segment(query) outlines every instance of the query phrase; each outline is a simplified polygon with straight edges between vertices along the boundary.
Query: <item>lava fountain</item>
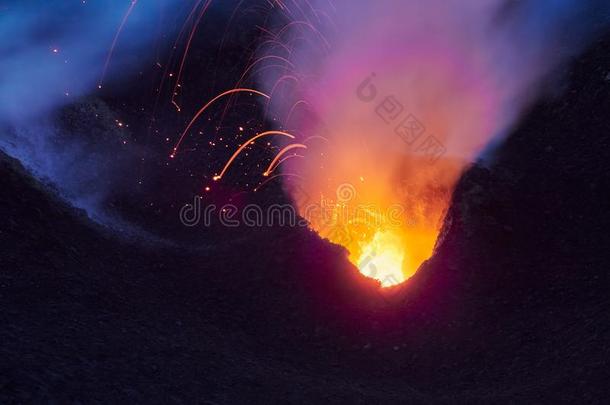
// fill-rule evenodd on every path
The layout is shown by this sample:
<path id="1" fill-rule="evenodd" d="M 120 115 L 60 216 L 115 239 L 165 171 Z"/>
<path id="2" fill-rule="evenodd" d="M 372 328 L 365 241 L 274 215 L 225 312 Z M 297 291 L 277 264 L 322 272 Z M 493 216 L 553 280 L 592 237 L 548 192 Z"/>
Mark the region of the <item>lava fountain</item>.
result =
<path id="1" fill-rule="evenodd" d="M 348 249 L 350 259 L 364 275 L 378 279 L 383 287 L 395 285 L 409 278 L 432 253 L 455 185 L 463 171 L 493 143 L 501 138 L 539 90 L 542 79 L 568 55 L 567 46 L 558 47 L 562 25 L 573 21 L 566 17 L 579 7 L 577 2 L 565 1 L 554 5 L 526 2 L 509 6 L 503 1 L 416 0 L 401 2 L 386 0 L 367 2 L 311 0 L 297 8 L 284 7 L 276 28 L 268 29 L 269 37 L 260 47 L 259 57 L 250 68 L 257 73 L 260 89 L 271 97 L 265 108 L 278 129 L 295 134 L 307 148 L 302 155 L 294 153 L 282 161 L 280 170 L 301 214 L 320 235 Z M 562 49 L 551 54 L 547 49 Z"/>

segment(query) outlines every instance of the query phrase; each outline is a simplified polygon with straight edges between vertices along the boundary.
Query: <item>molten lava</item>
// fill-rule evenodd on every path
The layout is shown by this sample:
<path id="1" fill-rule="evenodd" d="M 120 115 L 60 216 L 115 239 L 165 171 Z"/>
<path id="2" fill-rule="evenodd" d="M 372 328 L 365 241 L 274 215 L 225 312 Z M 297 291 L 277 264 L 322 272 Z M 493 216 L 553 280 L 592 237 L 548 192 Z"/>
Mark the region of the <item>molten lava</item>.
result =
<path id="1" fill-rule="evenodd" d="M 389 287 L 400 283 L 404 281 L 406 276 L 403 270 L 405 254 L 404 247 L 400 237 L 391 231 L 377 231 L 370 242 L 366 243 L 362 246 L 362 252 L 359 257 L 357 264 L 361 273 L 369 277 L 374 278 L 380 281 L 383 287 Z"/>
<path id="2" fill-rule="evenodd" d="M 351 262 L 366 276 L 378 279 L 383 287 L 407 281 L 432 254 L 453 190 L 461 174 L 480 154 L 494 136 L 501 137 L 521 110 L 521 103 L 514 104 L 528 93 L 530 78 L 512 74 L 512 58 L 506 58 L 504 50 L 515 46 L 503 36 L 491 37 L 486 17 L 494 2 L 475 2 L 467 8 L 475 13 L 455 14 L 464 10 L 463 2 L 431 1 L 436 6 L 426 6 L 429 2 L 382 1 L 370 3 L 341 0 L 334 3 L 338 19 L 337 24 L 305 27 L 294 23 L 279 36 L 293 46 L 272 61 L 283 64 L 260 72 L 264 92 L 272 97 L 264 107 L 279 129 L 296 135 L 291 144 L 298 141 L 300 157 L 276 162 L 273 172 L 282 174 L 286 183 L 299 181 L 299 186 L 289 191 L 302 215 L 319 235 L 347 248 Z M 260 51 L 263 55 L 275 55 L 279 50 L 273 40 Z M 287 143 L 278 148 L 280 155 L 291 145 Z M 396 13 L 403 7 L 411 12 Z"/>
<path id="3" fill-rule="evenodd" d="M 345 171 L 339 177 L 358 180 L 354 183 L 343 183 L 333 190 L 330 185 L 323 187 L 316 181 L 309 180 L 299 185 L 299 191 L 292 189 L 291 193 L 295 197 L 300 213 L 310 222 L 310 227 L 322 237 L 347 249 L 350 260 L 364 276 L 379 280 L 381 287 L 390 287 L 401 283 L 413 276 L 423 262 L 432 255 L 455 181 L 459 175 L 462 165 L 447 159 L 441 159 L 433 165 L 425 165 L 419 161 L 419 170 L 408 170 L 400 165 L 392 169 L 400 180 L 395 180 L 391 176 L 379 181 L 365 181 L 363 176 L 348 175 Z M 320 199 L 314 201 L 303 196 L 320 194 Z M 412 161 L 415 157 L 407 157 L 403 162 Z M 366 167 L 364 158 L 360 169 Z M 347 152 L 344 147 L 341 153 Z M 332 164 L 330 168 L 337 170 Z"/>

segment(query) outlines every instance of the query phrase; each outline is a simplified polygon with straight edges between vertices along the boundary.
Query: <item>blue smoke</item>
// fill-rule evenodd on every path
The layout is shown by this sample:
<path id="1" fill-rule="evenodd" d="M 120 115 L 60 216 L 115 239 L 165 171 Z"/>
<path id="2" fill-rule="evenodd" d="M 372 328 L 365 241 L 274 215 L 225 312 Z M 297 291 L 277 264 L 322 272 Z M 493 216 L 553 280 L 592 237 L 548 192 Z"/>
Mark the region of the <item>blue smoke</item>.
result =
<path id="1" fill-rule="evenodd" d="M 92 133 L 77 133 L 67 134 L 55 120 L 55 114 L 61 107 L 75 103 L 81 97 L 96 92 L 114 38 L 121 23 L 132 2 L 128 0 L 34 0 L 6 1 L 0 0 L 0 149 L 18 159 L 35 175 L 53 186 L 74 205 L 87 211 L 90 216 L 104 222 L 101 206 L 105 194 L 121 165 L 116 158 L 119 138 L 115 144 L 94 139 Z M 135 4 L 127 22 L 123 28 L 109 64 L 105 82 L 109 83 L 116 78 L 127 80 L 155 50 L 155 41 L 159 38 L 161 13 L 178 0 L 141 0 Z M 106 121 L 111 121 L 111 111 L 104 111 Z M 122 160 L 133 158 L 127 154 Z"/>
<path id="2" fill-rule="evenodd" d="M 21 121 L 54 109 L 94 90 L 99 79 L 114 36 L 123 17 L 131 4 L 131 0 L 68 0 L 50 1 L 0 1 L 0 120 Z M 157 2 L 140 1 L 135 6 L 122 32 L 110 64 L 109 78 L 115 72 L 127 73 L 134 68 L 138 53 L 143 51 L 155 37 L 160 10 Z"/>

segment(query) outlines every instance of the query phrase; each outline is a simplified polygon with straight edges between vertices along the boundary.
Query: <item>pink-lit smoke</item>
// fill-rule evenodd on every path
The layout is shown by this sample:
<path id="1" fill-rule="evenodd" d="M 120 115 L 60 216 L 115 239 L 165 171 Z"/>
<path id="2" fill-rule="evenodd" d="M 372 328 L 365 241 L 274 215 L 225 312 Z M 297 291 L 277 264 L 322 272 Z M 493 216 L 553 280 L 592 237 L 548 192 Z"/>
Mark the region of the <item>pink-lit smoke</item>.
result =
<path id="1" fill-rule="evenodd" d="M 288 179 L 301 178 L 298 194 L 332 199 L 337 185 L 347 183 L 354 185 L 358 195 L 350 202 L 386 208 L 392 204 L 403 204 L 405 217 L 413 223 L 411 231 L 400 230 L 404 245 L 418 247 L 410 266 L 415 267 L 431 253 L 438 229 L 455 183 L 465 168 L 491 146 L 507 135 L 520 116 L 548 85 L 547 78 L 571 56 L 578 52 L 603 25 L 608 7 L 599 2 L 572 1 L 424 0 L 396 1 L 311 0 L 285 12 L 285 19 L 261 47 L 261 57 L 272 55 L 287 59 L 267 58 L 258 76 L 263 90 L 273 97 L 268 112 L 280 128 L 297 134 L 308 147 L 304 158 L 287 159 L 282 168 Z M 307 217 L 322 235 L 345 245 L 357 260 L 377 230 L 348 230 L 349 238 L 336 236 L 337 221 L 330 226 L 315 214 Z M 416 269 L 403 270 L 408 276 Z"/>

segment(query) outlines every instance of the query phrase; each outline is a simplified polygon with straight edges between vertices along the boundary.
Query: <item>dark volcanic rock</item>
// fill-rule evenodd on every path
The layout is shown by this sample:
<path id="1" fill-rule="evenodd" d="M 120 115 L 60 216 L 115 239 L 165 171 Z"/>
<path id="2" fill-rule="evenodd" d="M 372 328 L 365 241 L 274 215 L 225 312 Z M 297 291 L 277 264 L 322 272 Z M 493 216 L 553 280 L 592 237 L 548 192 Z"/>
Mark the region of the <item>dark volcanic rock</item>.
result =
<path id="1" fill-rule="evenodd" d="M 464 176 L 457 189 L 436 254 L 402 287 L 382 293 L 348 264 L 343 249 L 329 244 L 304 228 L 232 229 L 196 229 L 192 232 L 212 232 L 187 245 L 115 238 L 115 232 L 92 224 L 85 215 L 64 204 L 53 192 L 30 178 L 15 160 L 1 158 L 0 229 L 0 403 L 76 402 L 135 402 L 274 403 L 560 402 L 601 402 L 606 396 L 609 341 L 608 303 L 609 185 L 608 154 L 610 84 L 605 62 L 610 54 L 608 42 L 601 41 L 570 70 L 570 86 L 560 97 L 536 106 L 499 152 L 496 164 L 488 168 L 473 166 Z M 256 198 L 274 202 L 278 196 L 271 193 Z"/>

